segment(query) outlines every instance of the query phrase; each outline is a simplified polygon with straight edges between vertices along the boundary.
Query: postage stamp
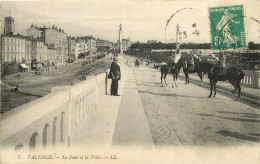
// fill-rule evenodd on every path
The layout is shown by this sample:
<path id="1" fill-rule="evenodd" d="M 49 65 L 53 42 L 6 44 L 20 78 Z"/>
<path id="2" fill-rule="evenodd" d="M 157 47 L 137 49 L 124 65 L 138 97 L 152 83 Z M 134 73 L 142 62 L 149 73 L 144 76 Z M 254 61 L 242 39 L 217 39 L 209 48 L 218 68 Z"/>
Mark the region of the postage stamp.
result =
<path id="1" fill-rule="evenodd" d="M 244 18 L 244 14 L 243 5 L 235 5 L 237 6 L 233 6 L 219 7 L 209 8 L 210 24 L 211 29 L 212 49 L 215 50 L 220 50 L 231 49 L 242 48 L 246 47 L 246 38 L 245 31 Z"/>

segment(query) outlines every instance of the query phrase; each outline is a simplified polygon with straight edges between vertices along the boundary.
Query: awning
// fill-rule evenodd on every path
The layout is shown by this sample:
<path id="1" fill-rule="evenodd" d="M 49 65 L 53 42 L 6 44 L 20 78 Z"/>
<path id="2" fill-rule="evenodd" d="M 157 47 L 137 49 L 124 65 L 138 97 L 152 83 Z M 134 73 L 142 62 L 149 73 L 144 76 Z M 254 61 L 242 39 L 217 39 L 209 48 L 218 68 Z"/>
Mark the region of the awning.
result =
<path id="1" fill-rule="evenodd" d="M 26 68 L 27 68 L 29 67 L 25 64 L 20 64 L 21 67 L 25 69 Z"/>

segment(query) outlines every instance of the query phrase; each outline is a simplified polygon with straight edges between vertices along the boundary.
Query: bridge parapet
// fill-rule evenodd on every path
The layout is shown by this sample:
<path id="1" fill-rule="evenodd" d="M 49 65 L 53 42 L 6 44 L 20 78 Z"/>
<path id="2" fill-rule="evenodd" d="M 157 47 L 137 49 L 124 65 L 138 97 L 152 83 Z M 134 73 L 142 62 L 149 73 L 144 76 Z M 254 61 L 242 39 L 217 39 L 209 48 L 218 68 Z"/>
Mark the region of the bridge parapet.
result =
<path id="1" fill-rule="evenodd" d="M 241 81 L 241 85 L 242 85 L 252 88 L 258 88 L 259 90 L 260 86 L 260 71 L 250 70 L 243 70 L 245 74 L 245 76 Z"/>
<path id="2" fill-rule="evenodd" d="M 17 150 L 39 149 L 61 147 L 59 146 L 66 147 L 70 146 L 72 136 L 74 131 L 83 119 L 87 119 L 88 112 L 94 112 L 98 104 L 99 100 L 103 100 L 102 98 L 105 93 L 105 80 L 106 74 L 103 73 L 96 76 L 93 76 L 83 81 L 72 86 L 61 86 L 53 88 L 51 94 L 44 97 L 23 105 L 0 115 L 1 123 L 1 132 L 0 139 L 2 147 Z"/>

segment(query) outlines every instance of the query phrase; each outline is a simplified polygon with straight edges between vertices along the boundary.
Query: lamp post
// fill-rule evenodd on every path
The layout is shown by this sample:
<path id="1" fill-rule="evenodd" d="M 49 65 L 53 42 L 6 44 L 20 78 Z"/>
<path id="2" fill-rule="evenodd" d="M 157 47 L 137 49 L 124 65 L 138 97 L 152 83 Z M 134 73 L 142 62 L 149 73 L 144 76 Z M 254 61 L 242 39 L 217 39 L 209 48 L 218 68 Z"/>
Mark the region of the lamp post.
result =
<path id="1" fill-rule="evenodd" d="M 176 53 L 174 55 L 176 56 L 173 56 L 175 61 L 174 61 L 176 64 L 181 57 L 180 50 L 179 35 L 179 29 L 180 27 L 177 23 L 176 29 L 177 27 L 176 32 Z"/>
<path id="2" fill-rule="evenodd" d="M 122 54 L 122 25 L 120 22 L 119 29 L 119 53 Z"/>

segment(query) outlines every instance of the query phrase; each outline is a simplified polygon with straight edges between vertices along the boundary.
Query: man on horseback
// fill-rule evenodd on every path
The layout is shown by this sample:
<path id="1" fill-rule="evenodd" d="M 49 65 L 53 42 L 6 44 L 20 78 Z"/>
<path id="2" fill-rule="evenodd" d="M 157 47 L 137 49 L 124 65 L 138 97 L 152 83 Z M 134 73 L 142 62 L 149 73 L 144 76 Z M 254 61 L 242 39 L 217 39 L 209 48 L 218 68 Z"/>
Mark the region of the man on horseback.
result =
<path id="1" fill-rule="evenodd" d="M 168 65 L 171 69 L 175 64 L 173 57 L 170 57 L 168 60 Z"/>
<path id="2" fill-rule="evenodd" d="M 194 70 L 194 64 L 195 66 L 194 61 L 194 57 L 192 52 L 191 52 L 188 57 L 188 69 L 190 70 Z"/>
<path id="3" fill-rule="evenodd" d="M 226 52 L 224 52 L 222 53 L 221 51 L 219 59 L 217 66 L 216 64 L 212 66 L 212 68 L 210 70 L 210 74 L 212 74 L 225 75 L 226 73 L 226 69 L 227 71 L 226 66 Z"/>
<path id="4" fill-rule="evenodd" d="M 226 66 L 226 52 L 222 53 L 220 55 L 218 66 L 219 68 L 217 72 L 218 72 L 218 75 L 226 75 L 226 69 L 227 71 Z"/>
<path id="5" fill-rule="evenodd" d="M 224 75 L 226 75 L 226 69 L 227 71 L 226 66 L 226 52 L 222 53 L 220 55 L 218 64 L 213 66 L 210 71 L 211 74 Z"/>
<path id="6" fill-rule="evenodd" d="M 224 68 L 226 68 L 226 53 L 221 53 L 219 60 L 219 67 Z"/>

